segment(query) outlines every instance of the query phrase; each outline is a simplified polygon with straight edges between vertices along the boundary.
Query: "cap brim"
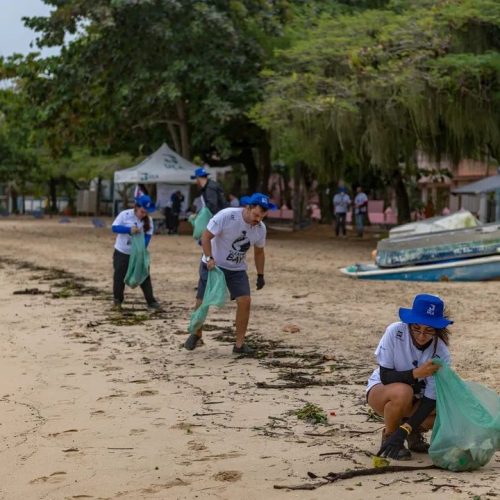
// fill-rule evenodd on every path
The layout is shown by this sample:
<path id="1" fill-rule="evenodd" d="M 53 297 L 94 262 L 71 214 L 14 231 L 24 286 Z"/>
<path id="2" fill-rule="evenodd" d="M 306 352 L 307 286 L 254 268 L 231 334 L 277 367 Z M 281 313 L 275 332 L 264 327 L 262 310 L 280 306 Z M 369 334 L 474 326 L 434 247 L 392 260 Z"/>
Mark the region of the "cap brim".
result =
<path id="1" fill-rule="evenodd" d="M 453 321 L 446 318 L 430 318 L 427 316 L 421 316 L 417 314 L 411 309 L 403 308 L 399 308 L 399 316 L 401 320 L 405 323 L 410 324 L 420 324 L 422 325 L 440 329 L 440 328 L 444 328 L 453 323 Z"/>

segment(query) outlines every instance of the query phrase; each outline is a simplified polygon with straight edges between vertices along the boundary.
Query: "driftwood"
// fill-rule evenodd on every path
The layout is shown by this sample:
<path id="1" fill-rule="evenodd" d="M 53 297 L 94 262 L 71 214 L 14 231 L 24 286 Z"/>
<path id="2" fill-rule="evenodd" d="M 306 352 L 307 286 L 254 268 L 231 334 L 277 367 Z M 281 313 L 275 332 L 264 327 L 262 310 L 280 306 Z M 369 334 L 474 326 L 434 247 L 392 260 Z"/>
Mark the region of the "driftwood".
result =
<path id="1" fill-rule="evenodd" d="M 352 470 L 340 473 L 329 473 L 325 476 L 318 476 L 312 472 L 308 472 L 308 476 L 313 479 L 321 477 L 324 481 L 313 483 L 305 483 L 297 485 L 274 485 L 274 489 L 301 490 L 314 490 L 320 487 L 340 480 L 349 479 L 354 477 L 376 475 L 394 472 L 409 472 L 433 469 L 438 469 L 433 465 L 428 466 L 390 466 L 379 468 L 372 468 L 356 470 Z"/>

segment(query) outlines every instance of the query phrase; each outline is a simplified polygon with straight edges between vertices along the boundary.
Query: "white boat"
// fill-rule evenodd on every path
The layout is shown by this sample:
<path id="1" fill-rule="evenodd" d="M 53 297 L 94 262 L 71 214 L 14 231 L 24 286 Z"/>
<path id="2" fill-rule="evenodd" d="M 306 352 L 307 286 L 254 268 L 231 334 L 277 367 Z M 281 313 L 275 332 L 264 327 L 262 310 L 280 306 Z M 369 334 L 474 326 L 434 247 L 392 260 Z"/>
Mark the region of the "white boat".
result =
<path id="1" fill-rule="evenodd" d="M 452 229 L 443 229 L 454 225 L 449 222 L 457 224 L 457 220 L 453 221 L 450 217 L 435 218 L 434 222 L 430 221 L 426 224 L 420 222 L 401 226 L 392 231 L 389 237 L 378 242 L 375 263 L 382 268 L 391 268 L 411 265 L 435 263 L 458 259 L 487 256 L 496 254 L 500 244 L 500 223 L 494 223 L 469 227 L 475 220 L 469 212 L 472 219 L 463 216 L 461 221 L 468 221 L 467 227 L 460 227 Z M 462 215 L 466 215 L 465 211 Z"/>
<path id="2" fill-rule="evenodd" d="M 451 261 L 429 264 L 406 266 L 395 268 L 382 268 L 374 264 L 355 264 L 347 267 L 340 270 L 343 274 L 355 279 L 382 280 L 427 281 L 483 281 L 500 279 L 500 254 L 483 257 L 479 257 L 468 259 L 460 259 Z"/>

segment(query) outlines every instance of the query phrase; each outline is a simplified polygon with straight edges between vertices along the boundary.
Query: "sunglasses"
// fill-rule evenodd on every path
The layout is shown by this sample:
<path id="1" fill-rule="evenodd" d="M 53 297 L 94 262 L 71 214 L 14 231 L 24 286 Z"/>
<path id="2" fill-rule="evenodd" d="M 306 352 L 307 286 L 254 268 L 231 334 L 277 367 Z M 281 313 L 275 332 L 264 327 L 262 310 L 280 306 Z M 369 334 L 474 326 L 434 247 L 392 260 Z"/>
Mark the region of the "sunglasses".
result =
<path id="1" fill-rule="evenodd" d="M 427 337 L 432 337 L 436 336 L 436 329 L 432 327 L 421 325 L 412 324 L 410 327 L 411 334 L 415 336 L 419 335 Z"/>

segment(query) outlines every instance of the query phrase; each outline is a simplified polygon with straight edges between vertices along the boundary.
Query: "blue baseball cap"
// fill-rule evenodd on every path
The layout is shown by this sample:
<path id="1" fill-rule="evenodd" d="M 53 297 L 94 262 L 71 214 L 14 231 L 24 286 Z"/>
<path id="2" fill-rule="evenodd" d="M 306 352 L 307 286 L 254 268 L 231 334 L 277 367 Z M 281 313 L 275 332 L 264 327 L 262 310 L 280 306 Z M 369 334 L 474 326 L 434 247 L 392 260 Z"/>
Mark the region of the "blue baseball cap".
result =
<path id="1" fill-rule="evenodd" d="M 190 178 L 193 180 L 200 177 L 206 177 L 210 175 L 210 173 L 206 171 L 207 170 L 203 167 L 198 167 L 194 172 L 194 176 L 193 174 Z"/>
<path id="2" fill-rule="evenodd" d="M 149 195 L 142 195 L 134 199 L 137 206 L 146 209 L 147 212 L 150 213 L 154 212 L 156 209 L 156 207 Z"/>
<path id="3" fill-rule="evenodd" d="M 243 197 L 242 200 L 247 205 L 252 205 L 259 206 L 265 210 L 276 210 L 277 206 L 270 202 L 269 196 L 261 193 L 255 193 L 248 197 Z"/>
<path id="4" fill-rule="evenodd" d="M 420 324 L 439 329 L 444 328 L 453 323 L 454 322 L 444 317 L 444 302 L 437 296 L 426 294 L 419 294 L 414 299 L 413 304 L 411 309 L 403 308 L 399 308 L 399 315 L 401 320 L 408 324 Z"/>

